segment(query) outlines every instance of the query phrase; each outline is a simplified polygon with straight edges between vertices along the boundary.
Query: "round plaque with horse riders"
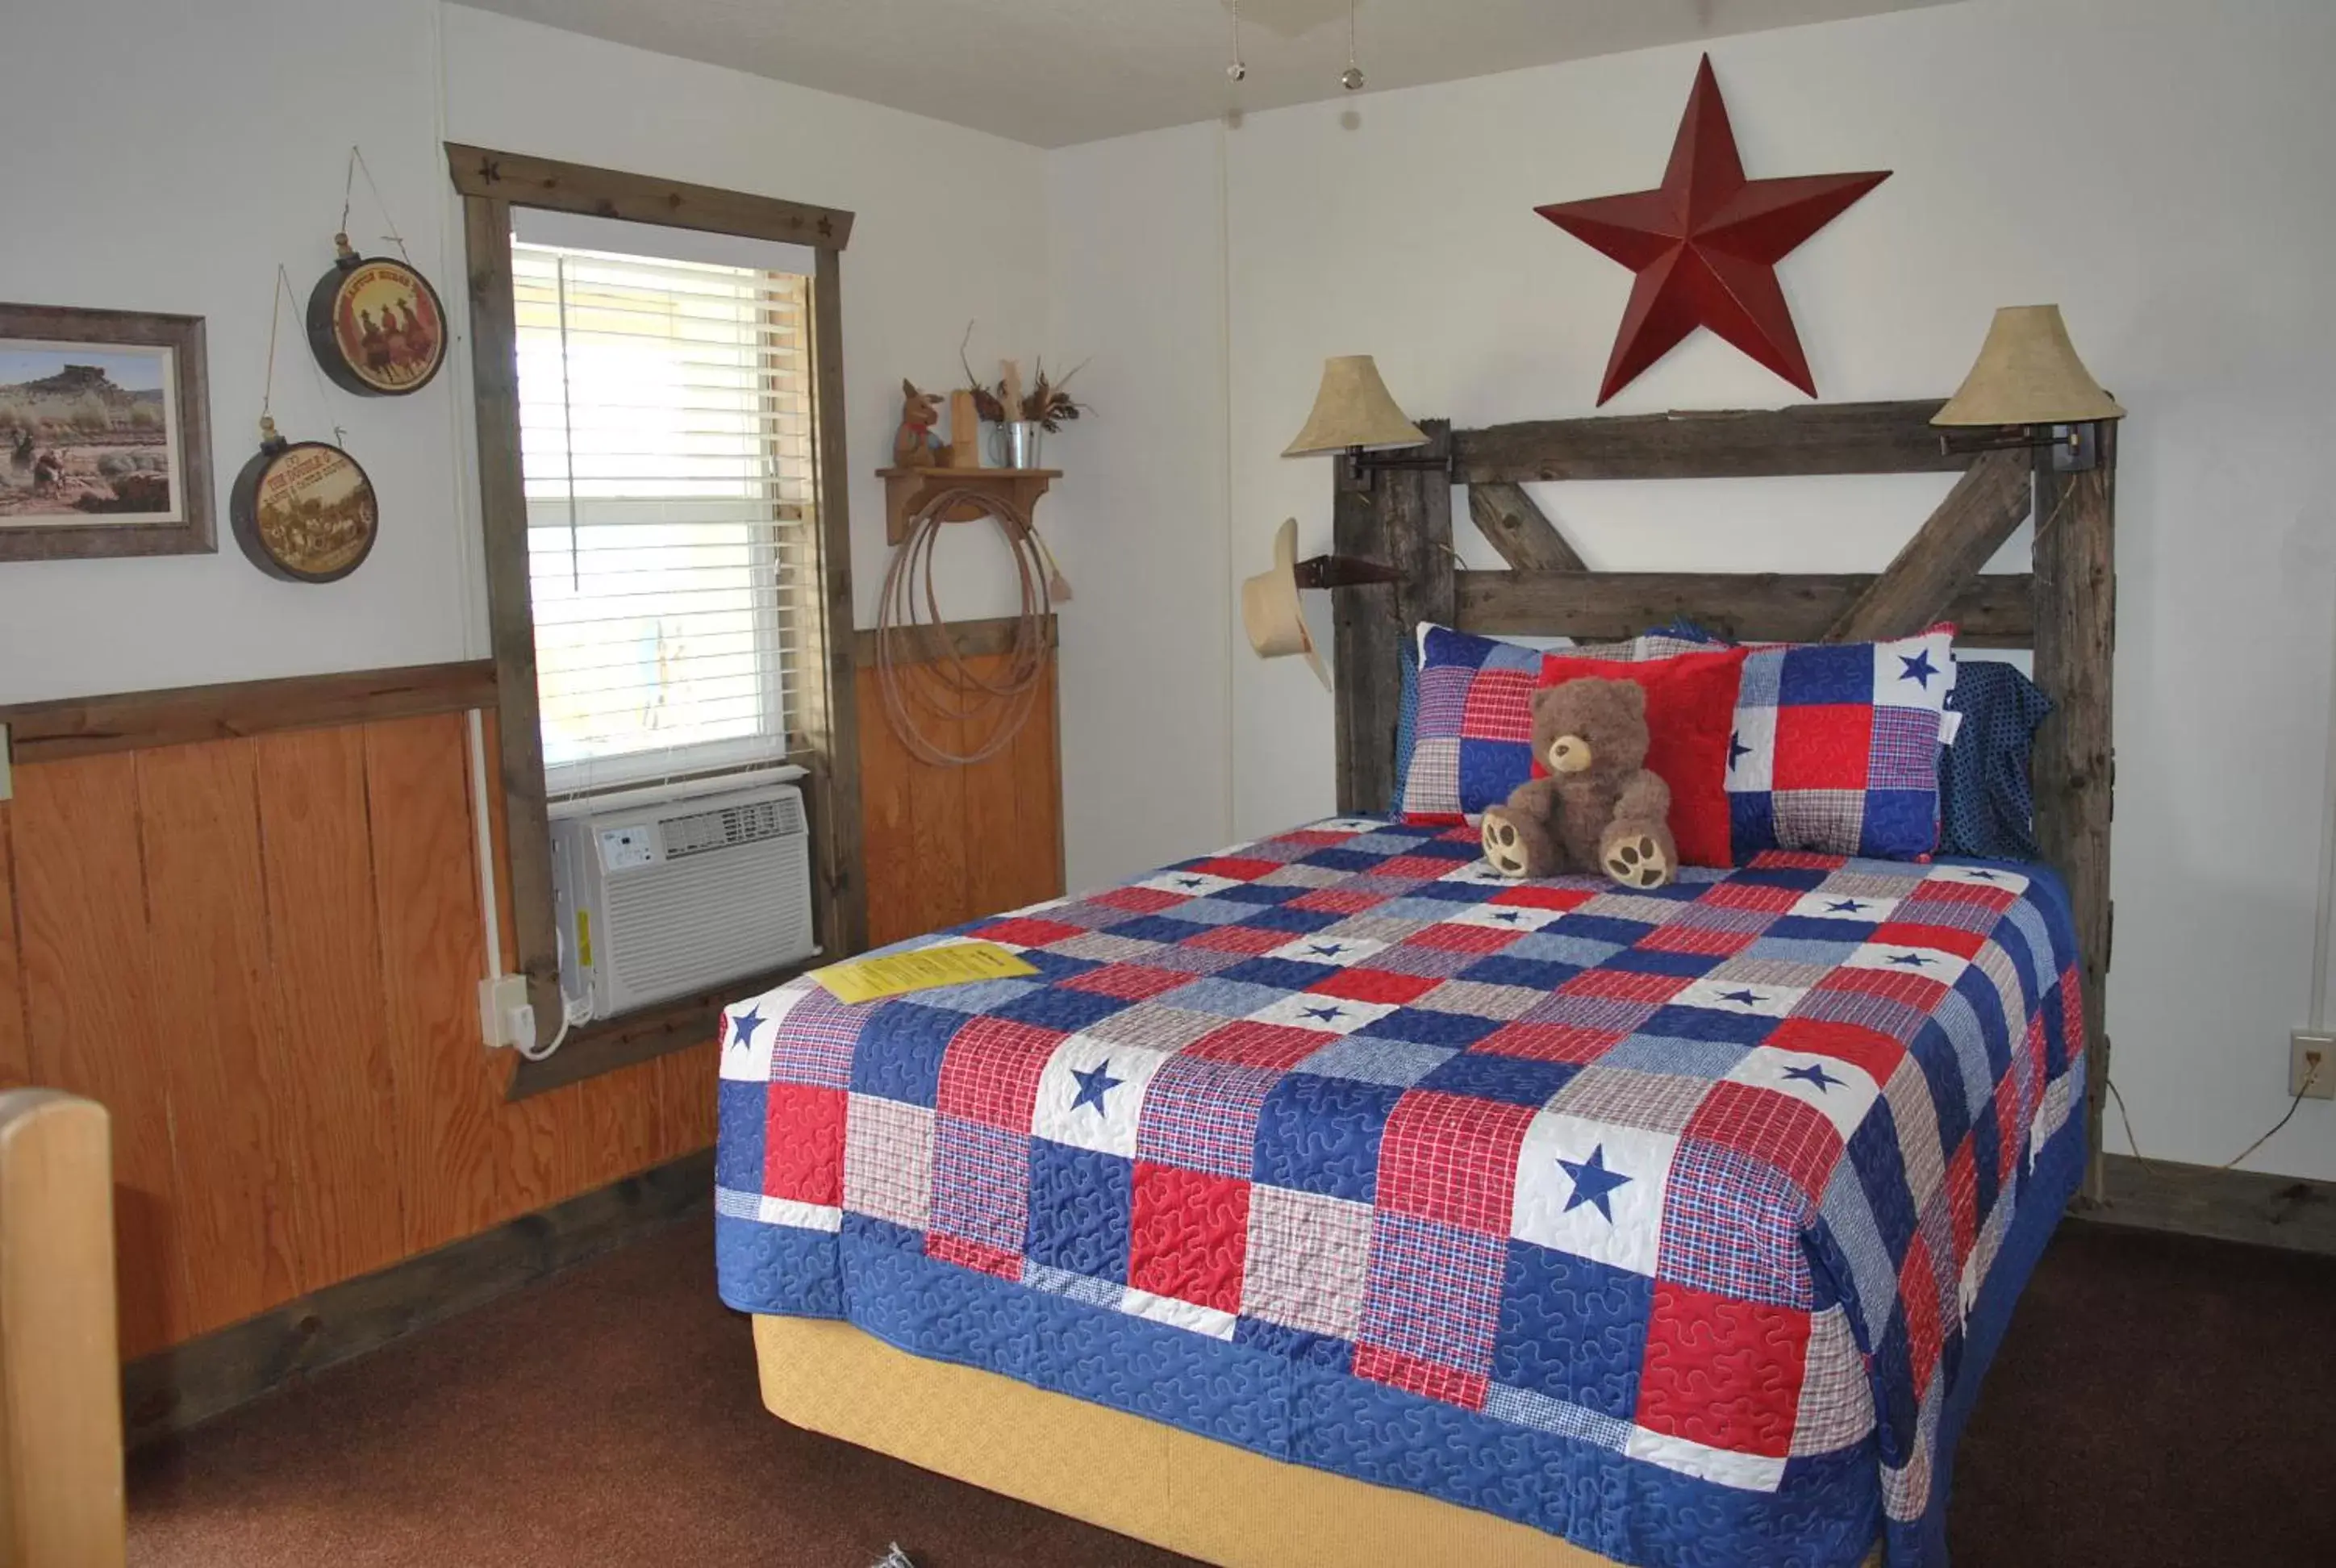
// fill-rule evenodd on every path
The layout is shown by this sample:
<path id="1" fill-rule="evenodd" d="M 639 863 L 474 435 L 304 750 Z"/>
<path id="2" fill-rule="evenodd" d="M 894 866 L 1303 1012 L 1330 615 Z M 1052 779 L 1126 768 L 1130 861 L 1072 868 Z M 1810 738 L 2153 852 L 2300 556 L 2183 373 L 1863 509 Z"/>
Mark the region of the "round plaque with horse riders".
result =
<path id="1" fill-rule="evenodd" d="M 399 258 L 359 257 L 345 232 L 335 235 L 338 257 L 333 268 L 317 281 L 307 300 L 306 324 L 312 348 L 326 375 L 341 388 L 363 395 L 406 395 L 430 383 L 444 361 L 447 335 L 443 310 L 435 289 L 416 269 Z"/>

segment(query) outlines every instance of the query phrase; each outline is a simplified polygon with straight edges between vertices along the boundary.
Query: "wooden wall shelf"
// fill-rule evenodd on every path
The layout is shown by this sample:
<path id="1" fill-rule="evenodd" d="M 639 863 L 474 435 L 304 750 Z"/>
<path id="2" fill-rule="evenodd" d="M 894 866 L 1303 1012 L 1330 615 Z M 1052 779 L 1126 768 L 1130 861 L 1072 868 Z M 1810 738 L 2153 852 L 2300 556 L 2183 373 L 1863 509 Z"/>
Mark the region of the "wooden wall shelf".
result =
<path id="1" fill-rule="evenodd" d="M 1045 469 L 955 468 L 935 467 L 904 469 L 887 467 L 877 472 L 885 482 L 887 542 L 898 546 L 906 536 L 909 521 L 932 497 L 954 488 L 995 494 L 1027 518 L 1061 470 Z M 962 502 L 941 513 L 944 521 L 973 521 L 989 513 L 970 502 Z"/>

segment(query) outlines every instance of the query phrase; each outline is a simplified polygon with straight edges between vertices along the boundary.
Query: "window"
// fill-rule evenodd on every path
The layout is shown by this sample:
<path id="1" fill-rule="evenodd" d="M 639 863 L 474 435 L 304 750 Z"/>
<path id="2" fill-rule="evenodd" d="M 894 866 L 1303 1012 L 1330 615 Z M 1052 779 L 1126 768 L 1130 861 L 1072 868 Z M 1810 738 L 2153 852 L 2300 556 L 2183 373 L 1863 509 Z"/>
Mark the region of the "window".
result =
<path id="1" fill-rule="evenodd" d="M 817 560 L 810 538 L 815 472 L 808 279 L 795 273 L 512 240 L 511 248 L 521 443 L 546 793 L 555 797 L 776 762 L 788 755 L 798 724 L 805 643 L 798 625 L 803 578 Z"/>

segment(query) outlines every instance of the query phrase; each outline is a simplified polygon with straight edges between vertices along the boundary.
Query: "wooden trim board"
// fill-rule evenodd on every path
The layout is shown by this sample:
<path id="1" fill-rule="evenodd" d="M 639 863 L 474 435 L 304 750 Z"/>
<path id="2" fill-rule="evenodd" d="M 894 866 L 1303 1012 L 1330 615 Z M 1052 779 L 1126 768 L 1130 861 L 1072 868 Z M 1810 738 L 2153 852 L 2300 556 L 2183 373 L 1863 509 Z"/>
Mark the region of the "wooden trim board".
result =
<path id="1" fill-rule="evenodd" d="M 960 657 L 969 658 L 1010 653 L 1020 621 L 1017 616 L 948 621 L 939 628 Z M 931 650 L 921 634 L 897 628 L 891 631 L 896 661 L 910 663 L 931 662 Z M 856 669 L 874 668 L 878 661 L 879 631 L 865 628 L 853 633 L 852 661 Z M 1050 613 L 1044 618 L 1044 640 L 1048 648 L 1059 648 L 1057 618 Z"/>
<path id="2" fill-rule="evenodd" d="M 297 1298 L 245 1321 L 132 1362 L 122 1375 L 127 1443 L 132 1448 L 177 1434 L 291 1383 L 484 1303 L 711 1206 L 714 1154 L 706 1149 L 388 1267 Z"/>
<path id="3" fill-rule="evenodd" d="M 2079 1218 L 2097 1223 L 2154 1230 L 2336 1256 L 2336 1183 L 2143 1159 L 2110 1154 L 2103 1155 L 2103 1199 L 2076 1211 Z"/>
<path id="4" fill-rule="evenodd" d="M 0 706 L 0 724 L 8 726 L 14 763 L 24 765 L 297 730 L 497 706 L 498 696 L 492 662 L 483 660 L 268 679 Z"/>
<path id="5" fill-rule="evenodd" d="M 506 1095 L 507 1101 L 522 1100 L 628 1066 L 716 1040 L 722 1009 L 731 1002 L 754 997 L 831 959 L 822 956 L 805 962 L 739 979 L 573 1030 L 556 1053 L 541 1060 L 518 1059 Z"/>
<path id="6" fill-rule="evenodd" d="M 675 180 L 450 142 L 444 145 L 452 181 L 460 194 L 527 207 L 663 225 L 841 250 L 848 245 L 854 215 L 849 211 Z"/>

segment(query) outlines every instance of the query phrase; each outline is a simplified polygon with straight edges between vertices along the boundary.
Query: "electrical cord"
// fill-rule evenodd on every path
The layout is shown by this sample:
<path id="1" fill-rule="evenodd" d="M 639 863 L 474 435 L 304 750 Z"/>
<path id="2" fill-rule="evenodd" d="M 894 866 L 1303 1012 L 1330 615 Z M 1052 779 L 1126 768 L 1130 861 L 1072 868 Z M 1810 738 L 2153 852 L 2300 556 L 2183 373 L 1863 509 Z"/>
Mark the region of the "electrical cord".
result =
<path id="1" fill-rule="evenodd" d="M 877 671 L 888 725 L 911 755 L 928 765 L 966 765 L 986 760 L 1008 745 L 1033 713 L 1050 656 L 1047 629 L 1060 573 L 1027 512 L 1001 496 L 958 485 L 930 496 L 909 521 L 906 536 L 891 560 L 880 599 L 877 628 Z M 1015 562 L 1020 605 L 1002 679 L 991 679 L 975 669 L 948 634 L 939 603 L 934 554 L 947 512 L 970 505 L 996 524 Z M 968 750 L 935 737 L 931 728 L 945 726 L 958 735 L 986 719 L 989 726 L 985 741 Z"/>
<path id="2" fill-rule="evenodd" d="M 2266 1144 L 2290 1123 L 2319 1076 L 2322 1064 L 2315 1059 L 2310 1063 L 2285 1114 L 2267 1131 L 2234 1158 L 2212 1168 L 2225 1171 L 2234 1169 Z M 2152 1160 L 2140 1151 L 2127 1106 L 2112 1077 L 2105 1080 L 2107 1093 L 2116 1105 L 2134 1157 L 2153 1170 L 2163 1170 L 2162 1163 Z"/>

